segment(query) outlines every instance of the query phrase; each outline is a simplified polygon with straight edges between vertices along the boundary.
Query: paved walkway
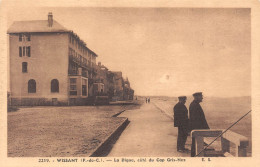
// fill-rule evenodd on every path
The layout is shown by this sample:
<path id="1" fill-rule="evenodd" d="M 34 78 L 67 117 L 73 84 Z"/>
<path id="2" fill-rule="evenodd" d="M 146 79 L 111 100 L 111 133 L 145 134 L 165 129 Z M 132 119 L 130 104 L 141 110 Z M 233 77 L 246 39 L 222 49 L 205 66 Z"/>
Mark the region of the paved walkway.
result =
<path id="1" fill-rule="evenodd" d="M 151 103 L 142 105 L 140 109 L 134 110 L 127 110 L 118 117 L 127 117 L 130 121 L 130 123 L 121 135 L 109 154 L 108 156 L 115 157 L 125 157 L 129 156 L 134 157 L 147 157 L 145 156 L 154 157 L 187 157 L 191 155 L 187 153 L 181 153 L 177 152 L 176 148 L 177 136 L 177 128 L 174 128 L 172 118 L 168 117 Z M 191 147 L 186 145 L 187 148 Z"/>

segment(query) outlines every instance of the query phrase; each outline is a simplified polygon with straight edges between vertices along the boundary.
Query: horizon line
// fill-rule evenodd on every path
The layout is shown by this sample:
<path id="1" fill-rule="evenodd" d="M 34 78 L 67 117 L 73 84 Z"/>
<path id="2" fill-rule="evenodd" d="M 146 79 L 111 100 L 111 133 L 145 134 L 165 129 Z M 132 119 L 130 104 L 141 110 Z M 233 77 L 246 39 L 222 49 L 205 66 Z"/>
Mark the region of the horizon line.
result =
<path id="1" fill-rule="evenodd" d="M 208 97 L 213 98 L 231 98 L 246 97 L 252 97 L 252 95 L 243 95 L 239 96 L 202 96 L 205 98 L 210 98 Z M 172 97 L 176 98 L 179 96 L 174 96 L 160 95 L 136 95 L 134 96 L 149 97 Z M 186 96 L 189 97 L 194 97 L 192 95 L 188 95 L 190 96 Z"/>

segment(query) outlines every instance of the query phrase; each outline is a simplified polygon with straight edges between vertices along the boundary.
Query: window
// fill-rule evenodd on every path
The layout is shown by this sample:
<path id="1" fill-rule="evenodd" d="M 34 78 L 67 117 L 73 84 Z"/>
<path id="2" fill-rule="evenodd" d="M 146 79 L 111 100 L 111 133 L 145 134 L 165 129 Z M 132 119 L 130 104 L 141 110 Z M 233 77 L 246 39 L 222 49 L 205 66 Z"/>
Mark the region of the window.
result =
<path id="1" fill-rule="evenodd" d="M 82 79 L 82 96 L 87 96 L 87 80 L 86 79 Z"/>
<path id="2" fill-rule="evenodd" d="M 30 38 L 30 34 L 19 34 L 19 39 L 20 43 L 22 41 L 31 41 Z"/>
<path id="3" fill-rule="evenodd" d="M 57 79 L 53 79 L 51 82 L 51 92 L 55 93 L 53 92 L 59 92 L 59 83 Z"/>
<path id="4" fill-rule="evenodd" d="M 19 41 L 22 41 L 22 34 L 19 34 Z"/>
<path id="5" fill-rule="evenodd" d="M 26 49 L 26 54 L 29 58 L 30 56 L 30 46 L 27 46 Z"/>
<path id="6" fill-rule="evenodd" d="M 22 62 L 22 71 L 23 73 L 27 73 L 27 64 L 28 66 L 27 62 Z"/>
<path id="7" fill-rule="evenodd" d="M 70 85 L 70 90 L 74 91 L 78 90 L 76 88 L 76 85 Z"/>
<path id="8" fill-rule="evenodd" d="M 70 83 L 72 84 L 76 84 L 76 78 L 70 78 Z"/>
<path id="9" fill-rule="evenodd" d="M 104 84 L 102 84 L 101 87 L 101 93 L 103 93 L 104 89 Z"/>
<path id="10" fill-rule="evenodd" d="M 82 96 L 86 96 L 87 94 L 87 90 L 86 85 L 82 85 Z"/>
<path id="11" fill-rule="evenodd" d="M 31 55 L 31 51 L 30 46 L 25 46 L 21 47 L 20 45 L 19 50 L 19 57 L 25 56 L 30 57 Z"/>
<path id="12" fill-rule="evenodd" d="M 28 82 L 28 93 L 36 93 L 36 81 L 34 79 L 30 79 Z"/>
<path id="13" fill-rule="evenodd" d="M 22 47 L 19 47 L 19 57 L 22 57 Z"/>
<path id="14" fill-rule="evenodd" d="M 30 41 L 30 34 L 28 34 L 26 35 L 27 41 Z"/>
<path id="15" fill-rule="evenodd" d="M 77 84 L 76 86 L 77 82 L 77 78 L 70 78 L 70 95 L 77 95 Z"/>
<path id="16" fill-rule="evenodd" d="M 25 56 L 25 47 L 23 47 L 23 56 Z"/>

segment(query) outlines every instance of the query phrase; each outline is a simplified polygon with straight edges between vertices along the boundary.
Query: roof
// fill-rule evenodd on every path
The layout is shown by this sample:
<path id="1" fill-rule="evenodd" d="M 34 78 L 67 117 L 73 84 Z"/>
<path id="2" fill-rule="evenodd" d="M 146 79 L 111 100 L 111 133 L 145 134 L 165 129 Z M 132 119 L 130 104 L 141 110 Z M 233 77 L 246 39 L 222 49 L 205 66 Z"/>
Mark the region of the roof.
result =
<path id="1" fill-rule="evenodd" d="M 118 71 L 119 72 L 115 71 L 117 72 L 113 71 L 112 72 L 114 73 L 115 79 L 123 79 L 122 74 L 122 72 Z"/>
<path id="2" fill-rule="evenodd" d="M 10 27 L 7 32 L 8 33 L 23 33 L 40 32 L 69 32 L 69 30 L 68 30 L 56 21 L 54 20 L 53 19 L 53 23 L 52 27 L 49 27 L 48 24 L 48 20 L 37 20 L 33 21 L 15 21 Z"/>
<path id="3" fill-rule="evenodd" d="M 67 29 L 57 22 L 58 21 L 53 20 L 53 22 L 52 27 L 49 27 L 48 24 L 48 20 L 34 20 L 32 21 L 14 21 L 12 25 L 10 27 L 7 32 L 8 34 L 15 33 L 29 33 L 48 32 L 68 32 L 74 35 L 78 40 L 82 42 L 85 47 L 95 56 L 98 57 L 98 55 L 93 51 L 86 47 L 86 43 L 82 40 L 72 31 Z"/>

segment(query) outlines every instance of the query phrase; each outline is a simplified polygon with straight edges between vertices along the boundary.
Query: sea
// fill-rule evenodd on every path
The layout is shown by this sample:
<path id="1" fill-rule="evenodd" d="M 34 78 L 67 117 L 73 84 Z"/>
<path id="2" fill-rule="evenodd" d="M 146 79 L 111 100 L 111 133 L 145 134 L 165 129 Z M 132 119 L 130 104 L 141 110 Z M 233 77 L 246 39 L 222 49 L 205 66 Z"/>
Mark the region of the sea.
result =
<path id="1" fill-rule="evenodd" d="M 251 110 L 251 96 L 244 96 L 242 97 L 223 98 L 221 97 L 204 97 L 203 102 L 200 103 L 203 109 L 208 123 L 211 129 L 226 129 L 234 123 L 249 111 Z M 251 153 L 252 147 L 252 114 L 250 113 L 230 129 L 232 131 L 247 137 L 249 139 L 249 143 L 248 152 Z M 178 98 L 176 97 L 156 96 L 158 97 L 151 97 L 151 102 L 154 102 L 156 105 L 164 110 L 168 116 L 173 116 L 173 109 L 174 105 L 178 102 Z M 193 101 L 193 97 L 187 97 L 186 107 L 189 108 L 190 103 Z"/>

